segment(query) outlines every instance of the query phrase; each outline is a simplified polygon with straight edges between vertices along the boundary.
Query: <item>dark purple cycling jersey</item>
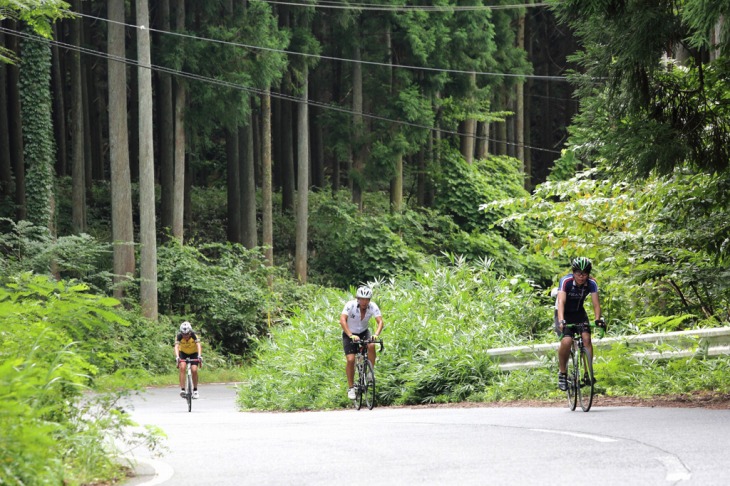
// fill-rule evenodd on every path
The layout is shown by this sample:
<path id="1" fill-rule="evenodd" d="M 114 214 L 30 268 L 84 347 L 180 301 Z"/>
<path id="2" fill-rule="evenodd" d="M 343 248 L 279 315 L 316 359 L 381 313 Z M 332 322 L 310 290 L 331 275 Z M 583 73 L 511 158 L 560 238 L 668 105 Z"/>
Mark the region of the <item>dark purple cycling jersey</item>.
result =
<path id="1" fill-rule="evenodd" d="M 572 324 L 583 323 L 588 321 L 587 314 L 583 306 L 586 297 L 590 294 L 598 292 L 598 285 L 595 279 L 589 277 L 583 286 L 576 286 L 573 274 L 568 274 L 560 279 L 558 290 L 566 292 L 566 296 L 563 317 L 567 323 Z M 557 298 L 556 300 L 556 310 L 557 308 Z"/>

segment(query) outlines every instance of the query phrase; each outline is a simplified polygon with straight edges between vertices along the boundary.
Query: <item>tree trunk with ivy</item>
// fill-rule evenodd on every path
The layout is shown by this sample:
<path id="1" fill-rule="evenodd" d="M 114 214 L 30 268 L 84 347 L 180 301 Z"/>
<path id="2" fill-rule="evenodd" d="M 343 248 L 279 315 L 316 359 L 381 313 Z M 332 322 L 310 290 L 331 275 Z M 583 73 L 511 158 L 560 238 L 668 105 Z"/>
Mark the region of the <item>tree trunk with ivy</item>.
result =
<path id="1" fill-rule="evenodd" d="M 48 43 L 25 39 L 21 43 L 21 63 L 19 75 L 19 87 L 23 136 L 24 158 L 26 165 L 26 176 L 27 218 L 35 224 L 47 228 L 54 235 L 54 220 L 53 216 L 54 200 L 54 137 L 51 117 L 52 103 L 50 87 L 51 79 L 51 51 Z M 34 32 L 25 26 L 25 32 L 35 36 Z"/>

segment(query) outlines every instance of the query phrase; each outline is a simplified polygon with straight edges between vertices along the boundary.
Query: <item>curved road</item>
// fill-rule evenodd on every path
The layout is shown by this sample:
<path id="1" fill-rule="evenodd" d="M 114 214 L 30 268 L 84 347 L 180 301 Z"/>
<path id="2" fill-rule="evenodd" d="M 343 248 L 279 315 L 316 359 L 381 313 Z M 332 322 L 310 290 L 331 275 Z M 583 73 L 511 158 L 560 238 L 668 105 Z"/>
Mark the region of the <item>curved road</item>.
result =
<path id="1" fill-rule="evenodd" d="M 167 434 L 168 453 L 159 459 L 137 452 L 138 475 L 124 486 L 180 485 L 341 485 L 348 482 L 397 485 L 449 484 L 467 485 L 500 484 L 518 485 L 581 484 L 604 485 L 713 485 L 730 484 L 730 470 L 727 466 L 730 449 L 730 410 L 600 407 L 600 396 L 590 413 L 572 412 L 565 408 L 389 408 L 289 413 L 246 413 L 236 411 L 234 385 L 205 385 L 190 414 L 175 388 L 151 389 L 130 401 L 127 408 L 138 423 L 159 425 Z"/>

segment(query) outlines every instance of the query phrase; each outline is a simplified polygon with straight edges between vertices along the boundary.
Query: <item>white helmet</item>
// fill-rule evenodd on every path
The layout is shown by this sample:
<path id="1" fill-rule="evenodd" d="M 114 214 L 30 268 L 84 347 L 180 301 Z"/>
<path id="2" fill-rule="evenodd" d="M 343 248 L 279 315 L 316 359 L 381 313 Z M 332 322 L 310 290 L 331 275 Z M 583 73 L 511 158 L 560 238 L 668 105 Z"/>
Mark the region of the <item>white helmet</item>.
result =
<path id="1" fill-rule="evenodd" d="M 180 332 L 183 333 L 190 333 L 193 331 L 191 323 L 187 321 L 184 321 L 180 326 Z"/>
<path id="2" fill-rule="evenodd" d="M 372 289 L 367 286 L 362 286 L 357 289 L 356 296 L 358 298 L 363 298 L 368 299 L 372 298 Z"/>

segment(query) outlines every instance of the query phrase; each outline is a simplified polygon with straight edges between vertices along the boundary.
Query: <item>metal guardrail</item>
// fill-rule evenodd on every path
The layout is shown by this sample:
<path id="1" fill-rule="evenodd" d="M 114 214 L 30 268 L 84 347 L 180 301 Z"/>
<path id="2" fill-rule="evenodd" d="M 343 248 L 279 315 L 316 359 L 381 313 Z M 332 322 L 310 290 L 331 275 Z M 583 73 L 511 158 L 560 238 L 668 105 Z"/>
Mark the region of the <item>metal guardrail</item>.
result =
<path id="1" fill-rule="evenodd" d="M 670 359 L 697 356 L 717 356 L 730 354 L 730 327 L 717 328 L 638 335 L 611 337 L 599 339 L 594 337 L 593 341 L 594 351 L 609 349 L 617 345 L 628 347 L 636 347 L 635 356 L 651 359 Z M 519 369 L 536 368 L 546 366 L 549 361 L 556 358 L 558 342 L 552 343 L 489 349 L 486 354 L 497 362 L 501 370 L 508 371 Z"/>

